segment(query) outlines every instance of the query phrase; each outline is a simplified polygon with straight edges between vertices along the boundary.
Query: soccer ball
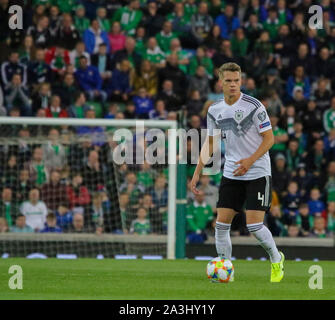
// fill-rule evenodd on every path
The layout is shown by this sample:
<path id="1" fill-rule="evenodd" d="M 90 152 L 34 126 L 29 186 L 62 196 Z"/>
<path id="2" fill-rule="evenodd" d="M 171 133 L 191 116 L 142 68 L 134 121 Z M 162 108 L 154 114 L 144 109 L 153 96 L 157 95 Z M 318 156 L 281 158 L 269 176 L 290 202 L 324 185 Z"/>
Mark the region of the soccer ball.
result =
<path id="1" fill-rule="evenodd" d="M 234 267 L 231 261 L 228 259 L 218 257 L 213 259 L 207 264 L 207 277 L 213 282 L 219 282 L 226 283 L 232 281 L 234 276 Z"/>

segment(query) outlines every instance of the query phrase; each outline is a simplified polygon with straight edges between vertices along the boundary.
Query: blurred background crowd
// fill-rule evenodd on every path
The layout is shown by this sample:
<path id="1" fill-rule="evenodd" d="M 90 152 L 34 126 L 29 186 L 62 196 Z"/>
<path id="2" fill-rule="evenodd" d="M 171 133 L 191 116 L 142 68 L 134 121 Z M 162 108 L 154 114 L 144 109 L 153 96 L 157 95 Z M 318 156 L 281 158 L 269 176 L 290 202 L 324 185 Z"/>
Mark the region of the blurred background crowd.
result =
<path id="1" fill-rule="evenodd" d="M 274 236 L 294 236 L 329 237 L 335 226 L 335 0 L 249 0 L 231 1 L 209 0 L 129 0 L 24 0 L 20 1 L 0 0 L 0 60 L 1 66 L 0 115 L 10 117 L 27 116 L 56 118 L 163 119 L 179 120 L 184 128 L 199 130 L 206 128 L 206 114 L 209 106 L 223 97 L 216 70 L 225 62 L 237 62 L 242 68 L 242 91 L 260 100 L 267 107 L 275 137 L 275 143 L 270 152 L 273 176 L 272 206 L 266 217 L 266 222 Z M 112 146 L 102 138 L 105 129 L 100 127 L 81 127 L 71 131 L 78 135 L 89 134 L 94 137 L 77 145 L 63 142 L 69 134 L 66 128 L 47 129 L 48 142 L 22 143 L 13 148 L 2 148 L 2 197 L 0 207 L 0 229 L 4 231 L 87 232 L 126 232 L 142 234 L 166 232 L 167 168 L 154 168 L 147 164 L 134 168 L 124 166 L 118 171 L 119 181 L 118 186 L 107 187 L 116 176 L 107 154 Z M 203 191 L 198 197 L 188 193 L 187 225 L 189 242 L 202 242 L 212 233 L 220 175 L 202 177 L 200 187 Z M 17 136 L 23 141 L 41 134 L 38 127 L 12 127 L 9 131 L 8 126 L 0 135 L 10 137 Z M 8 26 L 10 4 L 20 4 L 23 8 L 23 30 L 11 30 Z M 322 7 L 323 29 L 308 28 L 309 7 L 315 3 Z M 237 215 L 232 228 L 233 235 L 247 235 L 243 211 Z M 117 214 L 121 216 L 122 227 L 113 229 L 108 227 Z M 119 193 L 117 211 L 111 200 L 116 187 Z M 192 176 L 194 165 L 188 164 L 188 179 Z M 191 140 L 187 147 L 189 152 L 193 146 Z"/>

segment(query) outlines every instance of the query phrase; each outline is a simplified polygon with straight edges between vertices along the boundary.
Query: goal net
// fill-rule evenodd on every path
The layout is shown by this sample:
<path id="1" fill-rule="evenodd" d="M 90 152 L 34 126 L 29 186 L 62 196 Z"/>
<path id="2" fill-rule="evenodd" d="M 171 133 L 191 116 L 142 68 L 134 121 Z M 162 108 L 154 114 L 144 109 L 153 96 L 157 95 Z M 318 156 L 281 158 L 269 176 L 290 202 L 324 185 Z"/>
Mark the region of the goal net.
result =
<path id="1" fill-rule="evenodd" d="M 0 160 L 1 166 L 0 181 L 1 185 L 0 224 L 2 231 L 8 231 L 0 233 L 0 253 L 12 256 L 25 256 L 38 253 L 51 257 L 64 254 L 82 257 L 113 257 L 126 255 L 147 256 L 160 256 L 164 258 L 175 258 L 176 175 L 176 129 L 176 121 L 76 119 L 11 118 L 0 118 Z"/>

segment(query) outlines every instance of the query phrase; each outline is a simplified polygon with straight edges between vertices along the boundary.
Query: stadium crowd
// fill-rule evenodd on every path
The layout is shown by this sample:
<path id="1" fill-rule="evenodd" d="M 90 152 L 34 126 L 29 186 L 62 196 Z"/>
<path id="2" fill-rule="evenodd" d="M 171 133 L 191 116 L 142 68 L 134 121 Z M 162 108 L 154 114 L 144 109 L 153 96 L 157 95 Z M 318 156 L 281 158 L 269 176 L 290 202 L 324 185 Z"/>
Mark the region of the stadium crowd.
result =
<path id="1" fill-rule="evenodd" d="M 1 64 L 0 115 L 11 117 L 25 116 L 59 118 L 156 119 L 175 119 L 196 130 L 206 127 L 206 113 L 209 106 L 223 97 L 216 70 L 225 62 L 237 62 L 242 68 L 242 91 L 259 99 L 267 107 L 276 142 L 270 151 L 273 176 L 272 206 L 266 217 L 266 223 L 274 236 L 298 236 L 329 237 L 335 226 L 335 0 L 242 0 L 238 1 L 198 0 L 21 0 L 24 9 L 23 30 L 11 30 L 8 26 L 10 0 L 0 0 L 0 60 Z M 115 232 L 109 225 L 116 215 L 111 184 L 115 174 L 108 159 L 108 150 L 113 147 L 104 139 L 104 127 L 79 127 L 76 134 L 91 134 L 94 138 L 77 143 L 60 144 L 60 137 L 69 136 L 67 128 L 45 129 L 38 127 L 7 126 L 1 133 L 2 137 L 19 137 L 20 143 L 14 148 L 1 148 L 2 193 L 0 207 L 0 231 L 23 232 Z M 118 169 L 119 183 L 118 213 L 122 218 L 121 232 L 142 234 L 166 232 L 167 170 L 146 165 L 134 168 L 123 166 Z M 204 191 L 196 197 L 188 193 L 189 205 L 187 211 L 188 241 L 201 243 L 213 229 L 217 191 L 221 175 L 201 177 L 200 188 Z M 322 6 L 323 29 L 308 28 L 308 9 L 314 3 Z M 232 228 L 233 235 L 248 235 L 242 211 L 237 215 Z M 26 138 L 37 137 L 41 132 L 49 138 L 47 142 L 31 145 L 24 142 Z M 188 178 L 192 176 L 194 165 L 188 164 Z"/>

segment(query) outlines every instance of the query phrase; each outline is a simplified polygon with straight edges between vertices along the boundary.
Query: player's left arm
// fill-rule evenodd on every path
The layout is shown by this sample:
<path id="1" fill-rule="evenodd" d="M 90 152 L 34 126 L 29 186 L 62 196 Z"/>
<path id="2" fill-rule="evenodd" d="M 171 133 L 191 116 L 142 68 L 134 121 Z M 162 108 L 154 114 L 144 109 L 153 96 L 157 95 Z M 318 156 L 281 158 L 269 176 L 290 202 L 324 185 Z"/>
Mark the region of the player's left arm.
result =
<path id="1" fill-rule="evenodd" d="M 263 138 L 262 142 L 256 151 L 248 158 L 242 159 L 236 162 L 235 164 L 240 164 L 240 166 L 232 173 L 236 176 L 241 176 L 245 174 L 257 159 L 258 159 L 262 156 L 273 146 L 274 142 L 274 137 L 272 129 L 273 128 L 269 128 L 269 130 L 264 131 L 259 134 L 263 137 Z"/>

